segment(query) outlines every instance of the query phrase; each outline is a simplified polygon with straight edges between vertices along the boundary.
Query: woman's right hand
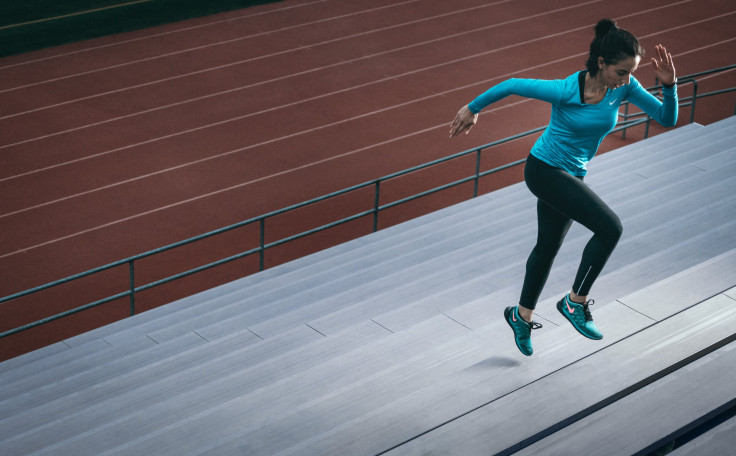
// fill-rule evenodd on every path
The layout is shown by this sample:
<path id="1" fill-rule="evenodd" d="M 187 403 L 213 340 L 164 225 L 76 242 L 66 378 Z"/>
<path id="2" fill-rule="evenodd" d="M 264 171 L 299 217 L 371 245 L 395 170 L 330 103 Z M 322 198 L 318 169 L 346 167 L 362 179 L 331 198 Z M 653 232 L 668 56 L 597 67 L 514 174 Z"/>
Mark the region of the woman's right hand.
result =
<path id="1" fill-rule="evenodd" d="M 473 114 L 467 106 L 463 106 L 458 112 L 451 126 L 450 135 L 451 138 L 456 137 L 463 132 L 467 134 L 470 130 L 477 122 L 478 114 Z"/>

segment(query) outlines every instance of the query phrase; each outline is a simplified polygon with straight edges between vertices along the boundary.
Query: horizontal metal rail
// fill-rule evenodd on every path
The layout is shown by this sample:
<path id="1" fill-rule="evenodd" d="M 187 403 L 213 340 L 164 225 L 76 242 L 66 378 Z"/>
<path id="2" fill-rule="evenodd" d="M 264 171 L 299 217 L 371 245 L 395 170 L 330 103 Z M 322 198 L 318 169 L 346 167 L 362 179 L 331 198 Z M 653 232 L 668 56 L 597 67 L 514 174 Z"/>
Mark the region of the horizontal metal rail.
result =
<path id="1" fill-rule="evenodd" d="M 378 231 L 378 217 L 380 212 L 432 194 L 470 182 L 474 182 L 473 197 L 477 196 L 480 179 L 492 174 L 525 163 L 526 159 L 519 160 L 485 171 L 480 171 L 481 154 L 484 150 L 544 131 L 546 125 L 477 147 L 337 191 L 178 242 L 102 266 L 30 289 L 0 298 L 0 304 L 21 298 L 121 266 L 127 265 L 129 270 L 129 286 L 128 290 L 88 304 L 0 333 L 0 339 L 119 299 L 129 298 L 130 315 L 135 315 L 135 294 L 255 254 L 259 254 L 259 271 L 264 269 L 265 252 L 270 249 L 352 221 L 371 216 L 373 217 L 373 231 Z M 140 286 L 135 286 L 135 263 L 140 260 L 255 223 L 259 223 L 259 246 L 207 264 Z M 374 203 L 372 208 L 303 232 L 268 243 L 265 243 L 266 221 L 274 217 L 346 194 L 370 187 L 374 187 Z M 456 159 L 468 156 L 475 154 L 475 174 L 386 204 L 380 205 L 381 183 Z M 703 94 L 697 94 L 697 77 L 726 71 L 736 68 L 736 64 L 725 67 L 689 75 L 680 79 L 679 84 L 692 83 L 694 88 L 693 96 L 681 100 L 680 106 L 692 106 L 690 123 L 694 120 L 695 101 L 700 98 L 736 91 L 736 87 Z M 651 119 L 644 113 L 629 114 L 627 105 L 620 122 L 612 132 L 623 131 L 637 125 L 646 124 L 645 138 L 648 134 L 648 126 Z M 650 91 L 662 88 L 655 85 Z"/>

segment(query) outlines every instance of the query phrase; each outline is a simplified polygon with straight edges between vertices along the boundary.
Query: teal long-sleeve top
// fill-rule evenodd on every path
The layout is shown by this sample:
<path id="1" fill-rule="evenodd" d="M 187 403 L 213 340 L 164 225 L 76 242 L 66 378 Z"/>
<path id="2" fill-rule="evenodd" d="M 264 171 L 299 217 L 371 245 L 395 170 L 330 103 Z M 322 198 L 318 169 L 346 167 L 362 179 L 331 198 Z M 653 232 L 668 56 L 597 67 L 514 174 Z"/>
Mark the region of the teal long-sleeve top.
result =
<path id="1" fill-rule="evenodd" d="M 474 99 L 468 106 L 471 111 L 476 114 L 489 105 L 512 94 L 546 101 L 552 105 L 550 123 L 531 149 L 531 154 L 550 165 L 563 169 L 575 176 L 584 176 L 587 172 L 586 166 L 596 153 L 604 137 L 615 127 L 621 102 L 626 98 L 662 125 L 668 127 L 676 125 L 678 113 L 678 103 L 676 86 L 663 88 L 663 102 L 645 90 L 635 78 L 631 75 L 630 83 L 615 89 L 608 89 L 603 99 L 598 104 L 588 104 L 584 102 L 584 92 L 585 70 L 563 79 L 553 80 L 521 79 L 513 78 L 496 85 Z"/>

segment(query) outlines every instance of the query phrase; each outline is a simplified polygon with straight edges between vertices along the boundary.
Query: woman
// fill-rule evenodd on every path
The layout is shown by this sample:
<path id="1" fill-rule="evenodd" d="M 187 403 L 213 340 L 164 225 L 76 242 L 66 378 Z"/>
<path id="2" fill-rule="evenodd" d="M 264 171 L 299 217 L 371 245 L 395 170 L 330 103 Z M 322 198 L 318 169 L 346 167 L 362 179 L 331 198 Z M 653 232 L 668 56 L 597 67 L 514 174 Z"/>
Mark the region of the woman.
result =
<path id="1" fill-rule="evenodd" d="M 675 70 L 671 54 L 661 45 L 656 46 L 657 57 L 651 59 L 655 74 L 663 86 L 664 103 L 648 93 L 632 75 L 637 68 L 644 53 L 636 37 L 628 31 L 618 28 L 613 20 L 603 19 L 597 23 L 585 70 L 560 80 L 509 79 L 491 88 L 459 111 L 451 126 L 450 136 L 455 137 L 463 132 L 468 133 L 477 121 L 479 112 L 492 103 L 512 94 L 546 101 L 552 104 L 551 122 L 533 147 L 525 165 L 525 182 L 537 199 L 538 235 L 537 242 L 528 259 L 519 305 L 505 308 L 504 316 L 514 333 L 517 346 L 524 355 L 532 355 L 531 330 L 542 327 L 532 319 L 535 306 L 547 279 L 554 259 L 573 221 L 580 223 L 592 231 L 593 235 L 584 249 L 572 290 L 557 303 L 557 308 L 580 333 L 591 339 L 601 339 L 602 335 L 593 321 L 589 306 L 594 302 L 588 299 L 589 292 L 621 236 L 622 228 L 619 218 L 583 181 L 586 172 L 586 164 L 596 153 L 601 141 L 615 127 L 620 103 L 626 98 L 664 126 L 675 126 L 678 109 Z"/>

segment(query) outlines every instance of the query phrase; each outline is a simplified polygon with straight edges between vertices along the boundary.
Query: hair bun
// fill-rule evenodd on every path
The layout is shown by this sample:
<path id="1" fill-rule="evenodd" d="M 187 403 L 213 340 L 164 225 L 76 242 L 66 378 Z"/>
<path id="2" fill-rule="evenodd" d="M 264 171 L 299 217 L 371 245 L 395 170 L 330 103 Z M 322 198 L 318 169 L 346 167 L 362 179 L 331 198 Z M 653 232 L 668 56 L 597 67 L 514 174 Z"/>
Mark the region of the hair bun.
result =
<path id="1" fill-rule="evenodd" d="M 611 19 L 602 19 L 596 24 L 595 29 L 596 37 L 601 37 L 605 35 L 610 31 L 617 28 L 616 22 Z"/>

